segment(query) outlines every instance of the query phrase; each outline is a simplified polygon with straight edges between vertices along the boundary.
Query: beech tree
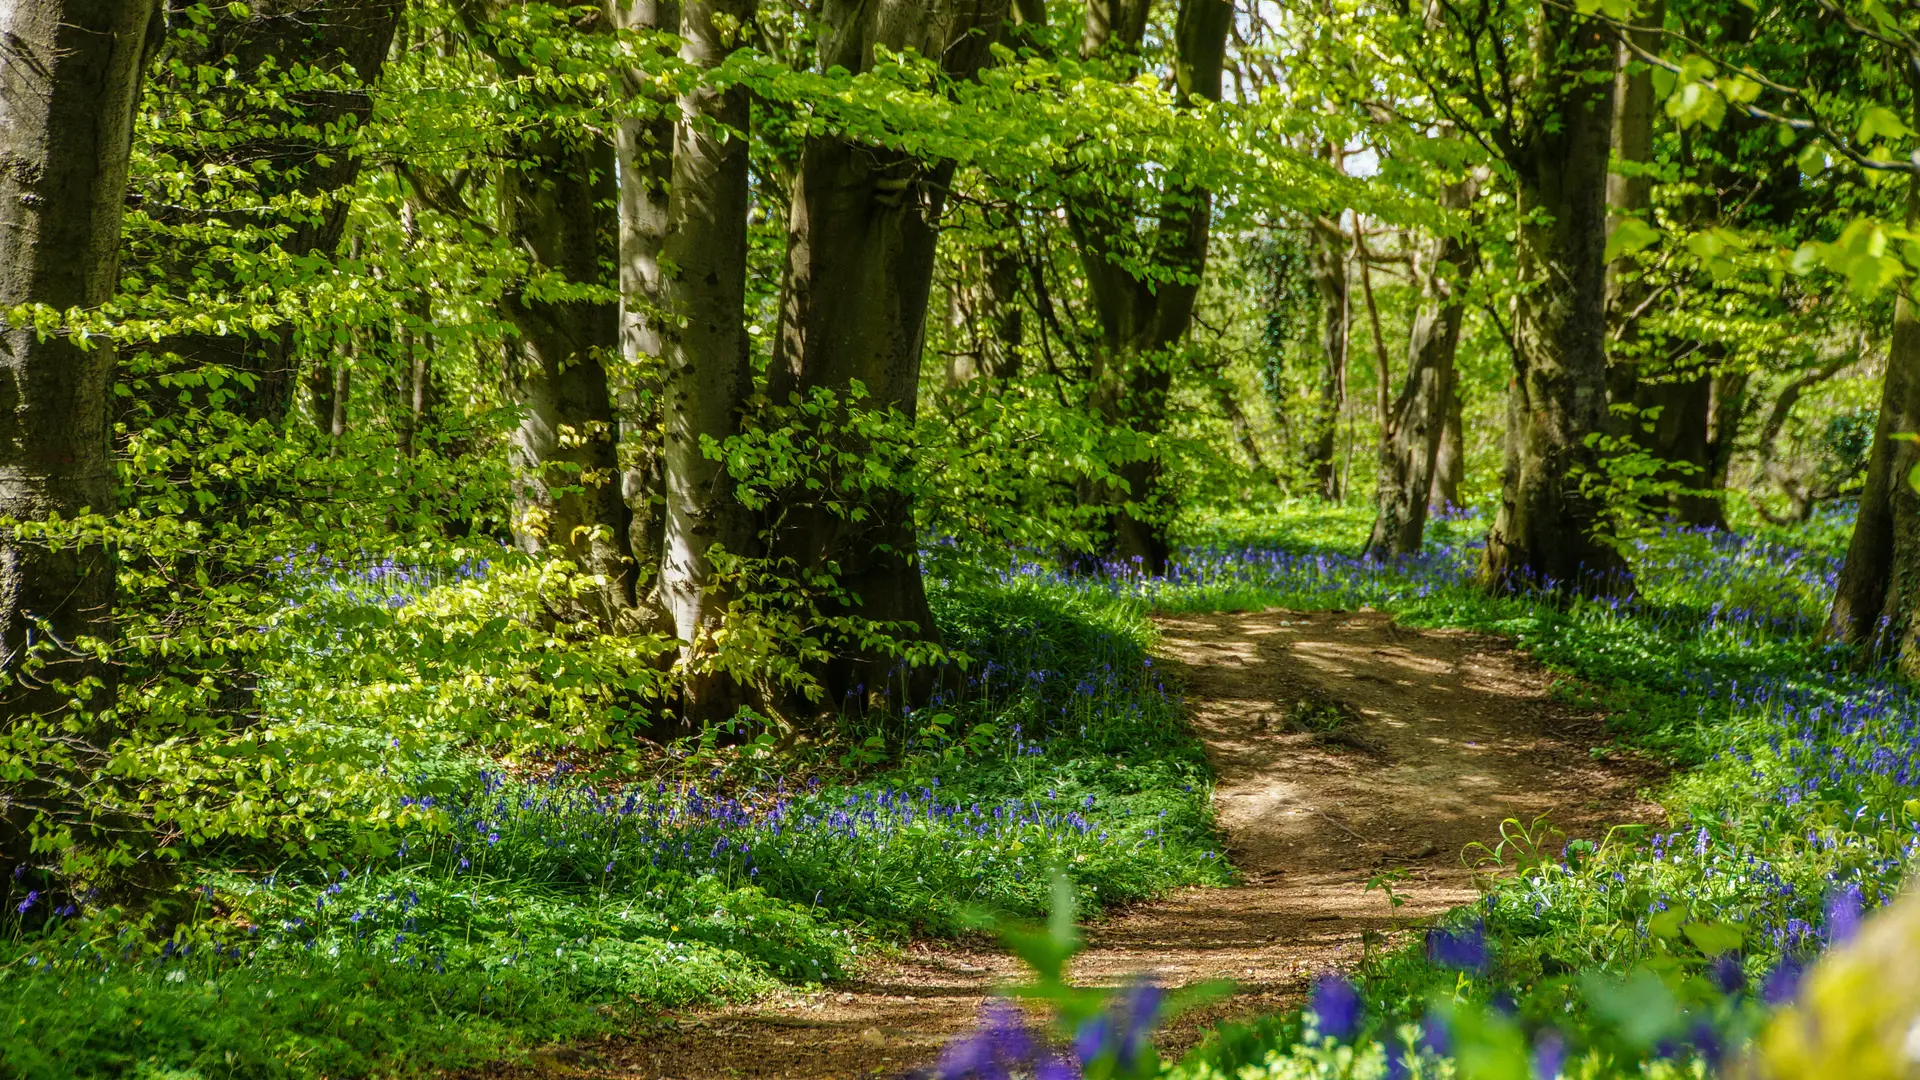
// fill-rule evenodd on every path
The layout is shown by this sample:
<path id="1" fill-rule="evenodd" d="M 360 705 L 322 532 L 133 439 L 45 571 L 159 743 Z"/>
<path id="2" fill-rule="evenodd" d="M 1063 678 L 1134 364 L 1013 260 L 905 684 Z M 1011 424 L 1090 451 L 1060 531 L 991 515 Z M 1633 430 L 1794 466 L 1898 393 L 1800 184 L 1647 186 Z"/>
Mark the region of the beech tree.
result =
<path id="1" fill-rule="evenodd" d="M 1407 374 L 1381 439 L 1376 517 L 1366 551 L 1383 559 L 1417 554 L 1422 546 L 1426 520 L 1436 489 L 1441 486 L 1440 449 L 1457 401 L 1455 358 L 1466 308 L 1463 292 L 1477 254 L 1472 239 L 1443 234 L 1432 241 L 1425 257 L 1421 303 L 1410 331 Z M 1442 187 L 1440 206 L 1465 212 L 1477 196 L 1478 182 L 1470 178 Z"/>
<path id="2" fill-rule="evenodd" d="M 516 331 L 504 346 L 506 385 L 522 417 L 513 439 L 516 542 L 529 551 L 553 546 L 598 583 L 585 601 L 595 620 L 606 626 L 624 625 L 634 617 L 637 575 L 623 496 L 612 393 L 606 365 L 621 350 L 617 279 L 608 280 L 617 252 L 615 149 L 611 138 L 600 132 L 545 118 L 511 134 L 498 180 L 499 233 L 527 262 L 527 274 L 504 293 L 500 308 Z M 498 21 L 504 11 L 477 0 L 462 7 L 470 35 L 499 65 L 504 78 L 520 81 L 537 101 L 543 93 L 530 57 Z M 577 30 L 604 33 L 604 15 L 573 15 L 590 20 Z"/>
<path id="3" fill-rule="evenodd" d="M 1087 194 L 1068 198 L 1069 216 L 1100 331 L 1092 373 L 1092 403 L 1102 416 L 1152 439 L 1166 429 L 1175 347 L 1187 333 L 1205 265 L 1211 224 L 1212 192 L 1176 179 L 1168 181 L 1156 204 L 1145 208 L 1134 197 Z M 1147 573 L 1164 574 L 1171 548 L 1166 536 L 1167 494 L 1161 490 L 1162 462 L 1150 449 L 1116 470 L 1126 491 L 1104 490 L 1111 555 L 1122 561 L 1136 561 Z M 1179 104 L 1215 101 L 1220 95 L 1227 34 L 1234 14 L 1230 0 L 1181 0 L 1173 27 L 1173 79 Z M 1108 61 L 1121 79 L 1135 75 L 1151 9 L 1149 0 L 1089 0 L 1081 46 L 1083 56 Z M 1136 221 L 1143 214 L 1153 218 L 1142 240 Z"/>
<path id="4" fill-rule="evenodd" d="M 712 639 L 731 592 L 708 555 L 716 546 L 733 557 L 754 554 L 757 539 L 750 515 L 737 497 L 725 464 L 709 455 L 708 443 L 721 444 L 738 433 L 754 384 L 744 312 L 748 250 L 749 157 L 748 138 L 750 103 L 745 86 L 715 87 L 702 82 L 681 97 L 675 132 L 664 256 L 673 266 L 660 291 L 666 320 L 660 332 L 666 364 L 664 450 L 666 510 L 661 566 L 663 594 L 680 639 L 688 643 L 686 692 L 694 718 L 727 719 L 744 703 L 740 682 L 711 669 Z M 756 10 L 754 0 L 688 0 L 682 6 L 681 57 L 697 71 L 711 71 L 738 45 Z"/>
<path id="5" fill-rule="evenodd" d="M 342 243 L 350 196 L 363 162 L 351 149 L 352 134 L 365 123 L 403 11 L 399 0 L 275 0 L 254 5 L 177 6 L 165 53 L 166 67 L 155 88 L 170 108 L 193 111 L 184 121 L 200 127 L 200 117 L 217 117 L 220 138 L 203 138 L 181 147 L 177 172 L 200 182 L 198 192 L 145 191 L 135 205 L 152 217 L 165 242 L 149 246 L 153 265 L 139 267 L 160 285 L 213 303 L 258 284 L 245 278 L 279 257 L 290 262 L 332 258 Z M 238 413 L 277 427 L 289 413 L 300 373 L 292 326 L 283 322 L 260 331 L 233 325 L 170 336 L 150 350 L 173 357 L 161 366 L 187 372 L 215 367 L 232 375 Z M 227 185 L 237 185 L 250 196 L 246 209 L 232 210 Z M 243 261 L 219 256 L 222 249 L 239 249 L 257 257 Z M 148 396 L 164 400 L 168 391 L 158 386 Z M 264 87 L 284 83 L 282 93 L 266 94 Z M 155 400 L 163 414 L 175 406 Z"/>
<path id="6" fill-rule="evenodd" d="M 1442 5 L 1444 57 L 1409 57 L 1438 103 L 1503 162 L 1514 189 L 1517 232 L 1514 254 L 1515 295 L 1510 332 L 1515 374 L 1509 390 L 1503 493 L 1487 540 L 1482 577 L 1496 591 L 1540 586 L 1595 593 L 1631 590 L 1631 575 L 1621 553 L 1604 538 L 1604 506 L 1591 487 L 1602 475 L 1601 455 L 1590 437 L 1608 431 L 1606 340 L 1606 191 L 1613 122 L 1614 36 L 1603 22 L 1548 3 L 1526 12 L 1522 24 L 1506 6 L 1485 2 L 1466 6 Z M 1524 67 L 1504 62 L 1483 67 L 1482 54 L 1505 56 L 1503 34 L 1522 31 L 1529 45 Z M 1445 68 L 1447 57 L 1464 67 Z"/>
<path id="7" fill-rule="evenodd" d="M 16 747 L 29 748 L 37 726 L 64 748 L 58 773 L 29 766 L 0 812 L 0 853 L 11 862 L 23 860 L 35 835 L 90 825 L 66 792 L 111 752 L 95 718 L 112 703 L 114 673 L 91 642 L 111 642 L 115 635 L 115 558 L 98 536 L 61 537 L 59 522 L 113 511 L 115 480 L 109 442 L 110 388 L 116 354 L 109 344 L 10 323 L 0 335 L 8 406 L 0 411 L 0 517 L 10 523 L 0 533 L 0 721 Z M 97 310 L 115 290 L 132 132 L 142 75 L 161 29 L 154 3 L 39 0 L 0 7 L 0 36 L 8 42 L 0 96 L 0 313 L 38 306 L 57 312 Z"/>

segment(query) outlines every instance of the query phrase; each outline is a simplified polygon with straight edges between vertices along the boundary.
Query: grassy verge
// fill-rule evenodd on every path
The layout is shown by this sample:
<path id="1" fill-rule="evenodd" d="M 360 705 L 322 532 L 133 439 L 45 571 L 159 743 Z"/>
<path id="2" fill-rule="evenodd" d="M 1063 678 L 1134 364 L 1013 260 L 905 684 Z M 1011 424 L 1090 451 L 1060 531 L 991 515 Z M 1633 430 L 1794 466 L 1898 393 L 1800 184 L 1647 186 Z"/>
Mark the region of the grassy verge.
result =
<path id="1" fill-rule="evenodd" d="M 143 935 L 103 911 L 65 911 L 35 924 L 31 882 L 15 882 L 8 903 L 25 911 L 0 956 L 0 1059 L 10 1077 L 157 1078 L 402 1076 L 505 1056 L 545 1042 L 588 1034 L 660 1009 L 747 998 L 778 985 L 830 982 L 863 950 L 910 932 L 955 933 L 981 912 L 1043 913 L 1051 864 L 1070 865 L 1087 908 L 1147 897 L 1176 884 L 1226 880 L 1211 832 L 1206 763 L 1144 653 L 1150 631 L 1138 599 L 1071 588 L 1038 575 L 1013 575 L 996 582 L 941 589 L 938 610 L 947 634 L 976 658 L 965 690 L 908 718 L 909 737 L 864 770 L 782 771 L 790 763 L 765 753 L 696 754 L 645 780 L 616 784 L 560 770 L 503 770 L 493 762 L 422 762 L 382 857 L 343 866 L 311 851 L 273 865 L 236 851 L 187 867 L 196 910 Z"/>

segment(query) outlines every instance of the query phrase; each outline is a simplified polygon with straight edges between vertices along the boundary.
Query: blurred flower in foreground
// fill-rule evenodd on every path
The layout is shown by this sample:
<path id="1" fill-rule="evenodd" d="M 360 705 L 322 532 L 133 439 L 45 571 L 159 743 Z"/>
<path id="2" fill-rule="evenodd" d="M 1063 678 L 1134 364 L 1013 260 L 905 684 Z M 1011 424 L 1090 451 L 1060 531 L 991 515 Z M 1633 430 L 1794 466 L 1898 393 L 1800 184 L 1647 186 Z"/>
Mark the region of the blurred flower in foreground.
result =
<path id="1" fill-rule="evenodd" d="M 1080 1075 L 1072 1064 L 1050 1048 L 1042 1036 L 1032 1030 L 1018 1008 L 1004 999 L 993 999 L 983 1007 L 980 1021 L 974 1031 L 949 1045 L 941 1057 L 934 1074 L 939 1080 L 1008 1080 L 1015 1076 L 1031 1076 L 1038 1080 L 1072 1080 Z"/>
<path id="2" fill-rule="evenodd" d="M 1312 993 L 1309 1008 L 1316 1018 L 1316 1026 L 1319 1034 L 1341 1041 L 1350 1040 L 1358 1032 L 1363 1012 L 1363 1005 L 1358 991 L 1350 981 L 1338 974 L 1327 974 L 1317 980 Z"/>
<path id="3" fill-rule="evenodd" d="M 1794 1002 L 1776 1016 L 1757 1041 L 1757 1054 L 1745 1074 L 1769 1080 L 1904 1080 L 1915 1075 L 1920 1049 L 1920 895 L 1909 893 L 1860 924 L 1850 943 L 1835 946 L 1799 979 Z M 1837 928 L 1833 910 L 1847 907 L 1848 897 L 1839 894 L 1830 908 L 1829 932 Z M 1768 991 L 1775 990 L 1780 973 L 1768 978 Z"/>

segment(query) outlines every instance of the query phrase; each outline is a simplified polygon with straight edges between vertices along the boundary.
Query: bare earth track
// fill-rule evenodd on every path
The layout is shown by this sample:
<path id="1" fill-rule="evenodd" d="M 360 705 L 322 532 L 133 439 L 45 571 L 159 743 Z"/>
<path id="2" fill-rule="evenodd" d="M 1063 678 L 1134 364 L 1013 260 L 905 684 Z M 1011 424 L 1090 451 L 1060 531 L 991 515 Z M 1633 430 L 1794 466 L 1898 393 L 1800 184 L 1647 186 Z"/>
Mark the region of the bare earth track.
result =
<path id="1" fill-rule="evenodd" d="M 1178 1051 L 1216 1020 L 1271 1010 L 1299 1001 L 1315 974 L 1359 958 L 1364 934 L 1391 932 L 1398 920 L 1437 913 L 1475 898 L 1461 852 L 1470 844 L 1496 842 L 1501 820 L 1546 815 L 1569 836 L 1595 836 L 1609 824 L 1647 819 L 1657 811 L 1636 795 L 1653 774 L 1633 762 L 1595 760 L 1587 751 L 1603 738 L 1601 718 L 1551 701 L 1551 675 L 1495 638 L 1462 632 L 1406 629 L 1377 612 L 1272 611 L 1160 617 L 1161 655 L 1185 686 L 1189 714 L 1218 776 L 1215 811 L 1242 880 L 1235 888 L 1189 888 L 1094 924 L 1074 973 L 1081 982 L 1110 985 L 1145 971 L 1172 986 L 1214 977 L 1236 980 L 1239 993 L 1169 1031 L 1163 1045 Z M 895 957 L 872 962 L 851 982 L 818 992 L 791 992 L 747 1006 L 666 1018 L 650 1032 L 544 1054 L 532 1064 L 476 1075 L 697 1080 L 894 1076 L 930 1062 L 948 1037 L 970 1025 L 994 984 L 1018 977 L 1015 963 L 983 945 L 917 944 Z M 1394 914 L 1380 893 L 1363 891 L 1367 879 L 1396 866 L 1407 874 L 1396 886 L 1409 902 Z"/>

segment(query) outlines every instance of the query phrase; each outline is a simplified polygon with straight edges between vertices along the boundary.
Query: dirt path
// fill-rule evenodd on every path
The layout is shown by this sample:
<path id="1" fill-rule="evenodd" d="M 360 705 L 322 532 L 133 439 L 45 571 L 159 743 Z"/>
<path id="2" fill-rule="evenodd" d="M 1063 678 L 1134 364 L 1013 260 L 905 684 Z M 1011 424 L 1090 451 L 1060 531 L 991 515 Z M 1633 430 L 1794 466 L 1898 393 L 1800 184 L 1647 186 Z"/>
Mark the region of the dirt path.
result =
<path id="1" fill-rule="evenodd" d="M 1609 824 L 1654 813 L 1634 795 L 1652 776 L 1628 763 L 1595 761 L 1586 751 L 1603 737 L 1600 719 L 1549 701 L 1550 676 L 1496 639 L 1462 632 L 1408 630 L 1381 614 L 1272 611 L 1160 617 L 1161 654 L 1183 681 L 1191 717 L 1218 775 L 1215 808 L 1243 883 L 1230 889 L 1187 889 L 1095 924 L 1074 972 L 1080 981 L 1106 985 L 1149 970 L 1170 986 L 1224 976 L 1241 986 L 1235 997 L 1183 1022 L 1166 1040 L 1174 1050 L 1189 1045 L 1207 1023 L 1296 1003 L 1316 973 L 1358 959 L 1366 936 L 1393 930 L 1394 916 L 1380 893 L 1363 891 L 1367 879 L 1392 867 L 1403 870 L 1401 919 L 1441 912 L 1475 897 L 1460 855 L 1467 844 L 1496 842 L 1501 819 L 1545 814 L 1568 835 L 1594 835 Z M 785 994 L 749 1006 L 670 1019 L 643 1036 L 563 1051 L 516 1075 L 708 1080 L 775 1077 L 803 1080 L 898 1074 L 931 1061 L 948 1037 L 969 1025 L 993 984 L 1018 976 L 1015 963 L 991 950 L 917 944 L 898 958 L 872 963 L 856 980 L 822 992 Z"/>

